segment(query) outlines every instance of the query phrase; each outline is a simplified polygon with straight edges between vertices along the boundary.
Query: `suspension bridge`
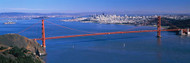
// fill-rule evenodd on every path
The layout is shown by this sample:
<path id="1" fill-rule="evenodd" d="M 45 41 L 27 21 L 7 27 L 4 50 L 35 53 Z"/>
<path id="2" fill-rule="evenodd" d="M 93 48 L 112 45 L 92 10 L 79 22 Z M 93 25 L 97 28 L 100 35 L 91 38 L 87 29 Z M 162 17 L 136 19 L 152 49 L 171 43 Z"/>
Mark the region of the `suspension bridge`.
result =
<path id="1" fill-rule="evenodd" d="M 190 34 L 189 29 L 178 29 L 180 28 L 174 29 L 162 29 L 161 26 L 161 16 L 158 16 L 157 26 L 157 30 L 147 30 L 133 31 L 125 31 L 111 32 L 98 33 L 94 33 L 86 31 L 82 31 L 80 30 L 74 29 L 67 27 L 59 25 L 49 21 L 45 21 L 47 22 L 54 25 L 64 28 L 65 28 L 76 31 L 85 32 L 89 34 L 74 35 L 64 36 L 49 37 L 46 37 L 45 34 L 45 28 L 44 24 L 45 26 L 44 21 L 46 20 L 42 19 L 42 38 L 36 38 L 33 40 L 42 40 L 42 47 L 46 48 L 44 47 L 46 47 L 45 41 L 51 39 L 67 38 L 76 37 L 90 36 L 103 35 L 118 34 L 134 33 L 138 33 L 149 32 L 157 32 L 157 37 L 160 38 L 161 36 L 161 31 L 180 31 L 180 34 L 183 34 L 181 35 L 186 34 Z M 21 33 L 38 24 L 36 23 L 31 26 L 25 29 L 18 33 Z"/>

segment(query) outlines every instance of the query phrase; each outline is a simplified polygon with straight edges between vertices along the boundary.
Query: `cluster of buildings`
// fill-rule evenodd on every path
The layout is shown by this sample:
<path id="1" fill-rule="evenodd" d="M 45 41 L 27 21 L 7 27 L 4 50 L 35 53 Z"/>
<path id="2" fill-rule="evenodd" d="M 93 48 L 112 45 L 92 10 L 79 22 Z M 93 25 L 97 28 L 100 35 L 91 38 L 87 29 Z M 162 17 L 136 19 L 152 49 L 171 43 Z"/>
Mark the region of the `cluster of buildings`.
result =
<path id="1" fill-rule="evenodd" d="M 111 24 L 137 24 L 144 23 L 146 21 L 150 20 L 150 19 L 158 17 L 159 16 L 154 15 L 156 16 L 130 16 L 124 15 L 126 16 L 121 16 L 117 15 L 119 16 L 115 15 L 94 15 L 90 17 L 89 17 L 84 20 L 81 21 L 91 21 L 100 23 Z"/>
<path id="2" fill-rule="evenodd" d="M 142 25 L 147 25 L 148 22 L 151 21 L 155 20 L 158 16 L 159 15 L 104 15 L 106 14 L 98 15 L 94 15 L 90 16 L 80 17 L 77 15 L 72 15 L 52 14 L 53 15 L 49 14 L 50 15 L 46 14 L 48 15 L 44 14 L 45 15 L 41 14 L 43 15 L 39 14 L 35 15 L 36 14 L 32 15 L 28 14 L 30 15 L 24 14 L 22 15 L 15 15 L 17 16 L 12 15 L 8 16 L 10 15 L 0 15 L 1 18 L 12 18 L 16 20 L 27 20 L 36 19 L 42 17 L 51 18 L 55 18 L 59 17 L 60 18 L 73 17 L 72 19 L 64 20 L 60 20 L 63 21 L 74 21 L 89 22 L 103 23 L 106 24 L 127 24 Z M 162 18 L 167 18 L 171 19 L 180 20 L 190 19 L 190 15 L 162 15 L 161 14 Z"/>
<path id="3" fill-rule="evenodd" d="M 157 17 L 158 19 L 158 15 L 146 16 L 134 16 L 122 15 L 124 16 L 118 15 L 106 15 L 102 14 L 104 15 L 93 15 L 89 17 L 83 17 L 77 18 L 66 20 L 61 20 L 64 21 L 74 21 L 89 22 L 103 23 L 106 24 L 127 24 L 142 25 L 148 25 L 146 24 L 150 21 L 153 21 L 154 19 L 154 22 Z M 179 20 L 186 19 L 190 19 L 190 16 L 185 16 L 171 15 L 162 15 L 162 18 L 166 18 Z"/>

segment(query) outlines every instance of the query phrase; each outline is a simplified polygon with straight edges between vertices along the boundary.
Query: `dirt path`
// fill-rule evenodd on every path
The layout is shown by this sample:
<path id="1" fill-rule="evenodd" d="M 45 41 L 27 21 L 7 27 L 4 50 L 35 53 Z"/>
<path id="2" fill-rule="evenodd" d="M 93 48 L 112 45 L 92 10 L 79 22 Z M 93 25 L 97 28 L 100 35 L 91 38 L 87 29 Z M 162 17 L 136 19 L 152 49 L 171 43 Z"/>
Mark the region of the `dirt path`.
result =
<path id="1" fill-rule="evenodd" d="M 13 48 L 11 47 L 6 48 L 8 49 L 0 50 L 0 52 L 4 52 Z"/>

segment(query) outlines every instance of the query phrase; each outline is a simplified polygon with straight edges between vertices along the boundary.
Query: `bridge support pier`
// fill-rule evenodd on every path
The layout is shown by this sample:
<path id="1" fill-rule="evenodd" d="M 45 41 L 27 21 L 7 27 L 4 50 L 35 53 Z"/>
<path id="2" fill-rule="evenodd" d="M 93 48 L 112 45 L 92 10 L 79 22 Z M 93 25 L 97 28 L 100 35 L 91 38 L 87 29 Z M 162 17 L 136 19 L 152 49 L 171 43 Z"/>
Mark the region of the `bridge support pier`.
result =
<path id="1" fill-rule="evenodd" d="M 180 35 L 185 35 L 184 30 L 182 28 L 179 32 Z"/>
<path id="2" fill-rule="evenodd" d="M 187 35 L 190 35 L 190 29 L 188 27 L 187 31 Z"/>
<path id="3" fill-rule="evenodd" d="M 157 37 L 160 38 L 161 38 L 161 16 L 158 16 L 158 20 L 157 27 Z"/>

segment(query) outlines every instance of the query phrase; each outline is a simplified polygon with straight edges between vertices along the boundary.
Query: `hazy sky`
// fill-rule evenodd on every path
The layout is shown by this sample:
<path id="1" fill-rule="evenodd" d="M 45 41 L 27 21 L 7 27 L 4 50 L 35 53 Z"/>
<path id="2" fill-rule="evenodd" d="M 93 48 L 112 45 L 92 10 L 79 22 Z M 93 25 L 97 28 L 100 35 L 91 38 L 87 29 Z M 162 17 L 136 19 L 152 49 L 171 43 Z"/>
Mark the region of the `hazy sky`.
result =
<path id="1" fill-rule="evenodd" d="M 59 12 L 73 13 L 82 12 L 119 12 L 127 12 L 125 11 L 134 12 L 148 12 L 152 13 L 156 12 L 171 13 L 190 13 L 190 0 L 0 0 L 0 12 L 35 12 L 42 13 Z"/>

